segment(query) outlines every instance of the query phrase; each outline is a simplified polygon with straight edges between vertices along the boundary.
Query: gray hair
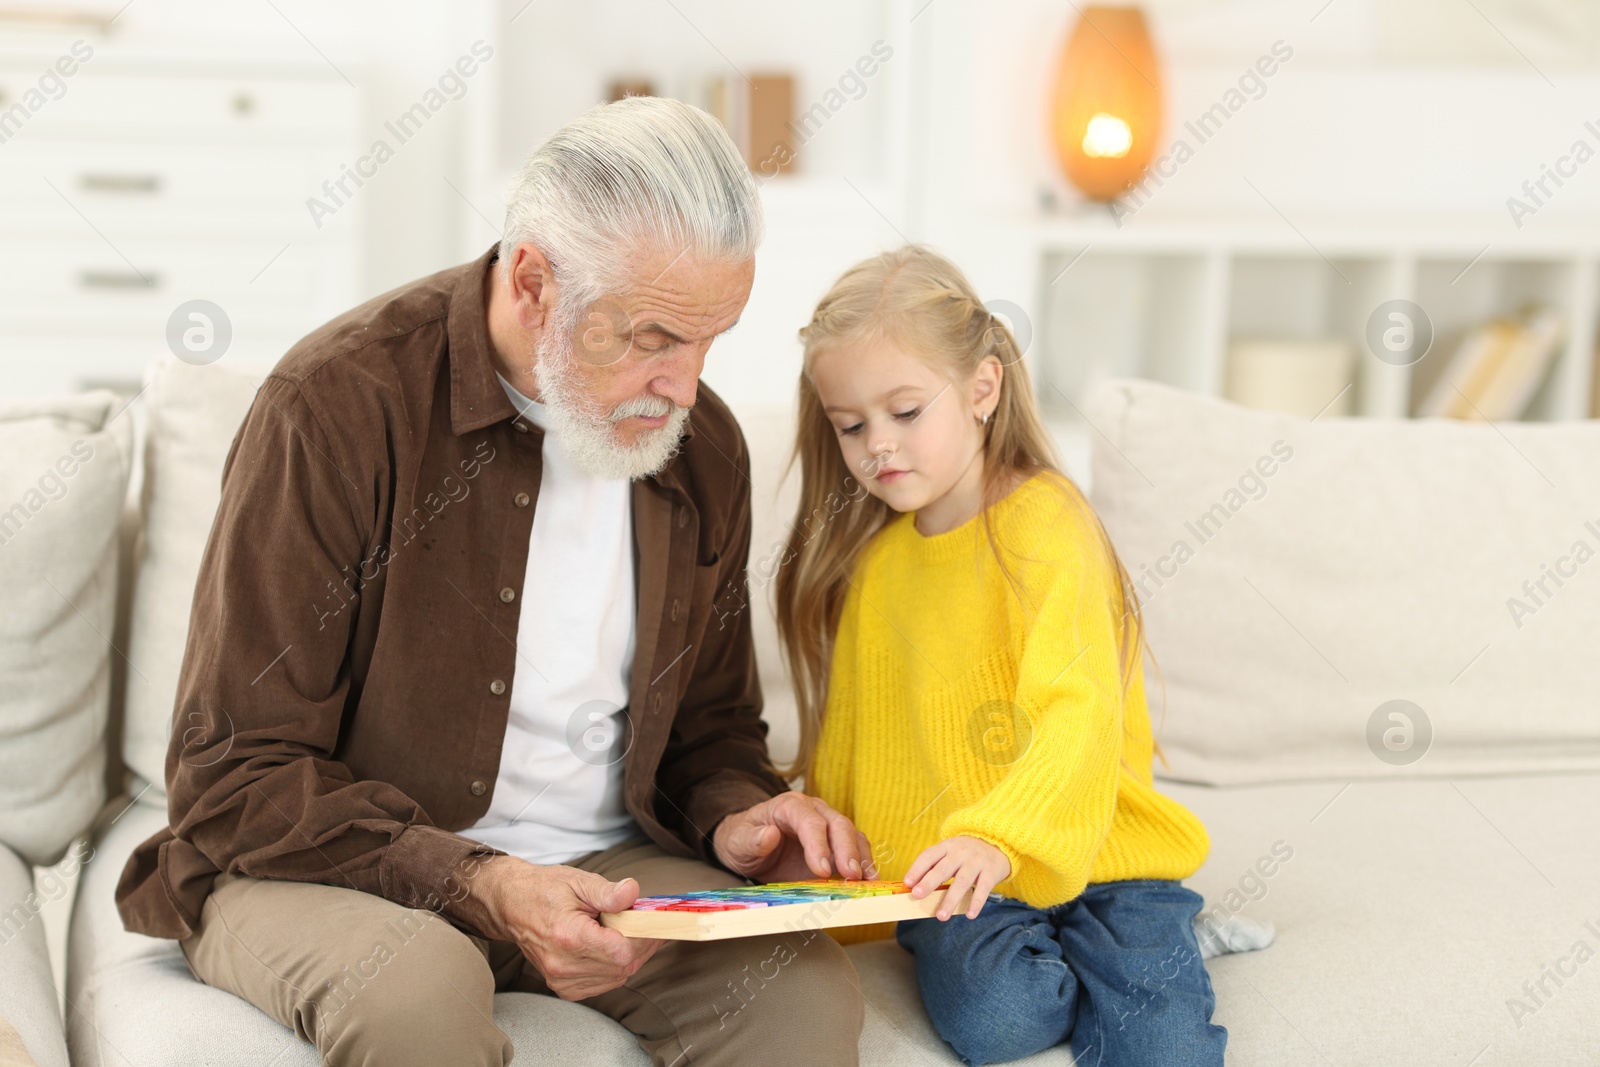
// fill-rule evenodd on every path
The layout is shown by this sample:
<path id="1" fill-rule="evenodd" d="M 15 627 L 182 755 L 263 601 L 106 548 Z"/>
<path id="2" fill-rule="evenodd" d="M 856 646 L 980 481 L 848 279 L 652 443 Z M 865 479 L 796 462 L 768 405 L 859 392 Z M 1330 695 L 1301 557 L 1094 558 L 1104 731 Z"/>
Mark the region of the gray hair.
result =
<path id="1" fill-rule="evenodd" d="M 570 315 L 605 294 L 622 290 L 630 280 L 628 259 L 642 247 L 690 251 L 707 260 L 744 260 L 753 256 L 764 232 L 761 208 L 754 178 L 724 128 L 707 112 L 670 98 L 629 97 L 594 107 L 553 134 L 526 160 L 509 189 L 506 225 L 500 249 L 501 269 L 507 269 L 516 245 L 531 242 L 546 255 L 564 292 L 561 302 Z"/>

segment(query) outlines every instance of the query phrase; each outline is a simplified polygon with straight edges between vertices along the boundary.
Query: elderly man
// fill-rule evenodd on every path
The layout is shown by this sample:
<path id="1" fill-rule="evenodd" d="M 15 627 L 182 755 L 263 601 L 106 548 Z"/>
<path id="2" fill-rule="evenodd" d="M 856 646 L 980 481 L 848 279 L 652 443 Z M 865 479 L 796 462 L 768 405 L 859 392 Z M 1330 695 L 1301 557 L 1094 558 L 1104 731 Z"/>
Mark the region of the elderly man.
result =
<path id="1" fill-rule="evenodd" d="M 508 1065 L 513 1045 L 491 1020 L 496 990 L 548 992 L 595 1007 L 628 1027 L 656 1064 L 853 1063 L 864 1009 L 851 966 L 835 942 L 815 932 L 701 945 L 625 939 L 596 921 L 640 895 L 789 878 L 869 873 L 867 843 L 844 816 L 788 788 L 768 759 L 748 611 L 740 610 L 751 527 L 749 465 L 742 433 L 722 401 L 697 382 L 710 344 L 737 321 L 750 293 L 762 221 L 754 182 L 726 135 L 707 114 L 671 100 L 636 98 L 596 108 L 557 133 L 527 161 L 512 192 L 505 241 L 476 261 L 405 286 L 328 323 L 289 352 L 262 386 L 227 458 L 221 502 L 198 579 L 168 761 L 171 825 L 131 856 L 117 893 L 129 929 L 178 940 L 197 978 L 247 999 L 318 1047 L 327 1065 Z"/>

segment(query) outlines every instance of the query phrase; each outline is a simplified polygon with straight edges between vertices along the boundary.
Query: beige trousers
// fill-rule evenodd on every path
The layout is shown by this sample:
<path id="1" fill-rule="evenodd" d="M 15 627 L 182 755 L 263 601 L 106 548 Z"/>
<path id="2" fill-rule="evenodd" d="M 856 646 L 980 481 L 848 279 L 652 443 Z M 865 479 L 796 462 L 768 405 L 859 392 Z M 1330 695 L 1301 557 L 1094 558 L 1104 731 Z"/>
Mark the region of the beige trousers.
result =
<path id="1" fill-rule="evenodd" d="M 4 1018 L 0 1018 L 0 1067 L 36 1067 L 19 1034 Z"/>
<path id="2" fill-rule="evenodd" d="M 492 1022 L 494 992 L 549 993 L 542 977 L 514 944 L 470 936 L 429 911 L 409 909 L 355 889 L 223 875 L 205 904 L 199 929 L 180 945 L 197 979 L 241 997 L 314 1044 L 329 1067 L 504 1067 L 512 1062 L 513 1044 Z M 821 931 L 700 943 L 667 942 L 624 986 L 582 1002 L 628 1027 L 657 1067 L 735 1064 L 855 1065 L 864 1009 L 856 973 L 837 942 Z M 633 876 L 646 896 L 740 884 L 732 875 L 697 861 L 671 856 L 641 836 L 572 863 L 614 881 Z"/>

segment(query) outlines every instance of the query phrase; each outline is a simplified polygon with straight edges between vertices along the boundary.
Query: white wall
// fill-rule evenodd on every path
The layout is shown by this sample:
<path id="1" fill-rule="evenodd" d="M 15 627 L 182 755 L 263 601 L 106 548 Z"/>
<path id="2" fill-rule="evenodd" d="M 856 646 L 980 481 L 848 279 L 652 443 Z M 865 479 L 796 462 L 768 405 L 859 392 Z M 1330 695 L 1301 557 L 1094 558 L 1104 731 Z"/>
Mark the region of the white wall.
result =
<path id="1" fill-rule="evenodd" d="M 619 73 L 649 73 L 669 92 L 717 70 L 783 68 L 797 72 L 800 107 L 809 106 L 850 62 L 882 38 L 896 53 L 861 101 L 852 101 L 805 148 L 805 177 L 769 189 L 770 232 L 746 324 L 713 351 L 706 378 L 738 403 L 785 404 L 791 398 L 799 351 L 793 335 L 828 282 L 855 258 L 910 237 L 957 250 L 986 295 L 1012 297 L 1028 274 L 1016 268 L 1017 249 L 985 229 L 993 218 L 1029 218 L 1045 189 L 1069 212 L 1075 198 L 1053 163 L 1045 129 L 1052 70 L 1074 15 L 1073 6 L 1039 0 L 891 0 L 755 6 L 727 1 L 468 0 L 461 2 L 137 0 L 116 20 L 111 42 L 208 54 L 271 53 L 334 66 L 364 94 L 361 140 L 405 108 L 479 38 L 492 41 L 497 58 L 362 190 L 359 208 L 327 222 L 355 230 L 361 255 L 355 294 L 372 295 L 477 253 L 498 235 L 500 189 L 515 163 L 561 122 L 597 100 L 607 79 Z M 1277 219 L 1246 177 L 1288 217 L 1458 215 L 1499 220 L 1516 237 L 1503 202 L 1600 117 L 1595 3 L 1568 0 L 1154 0 L 1146 5 L 1167 70 L 1170 136 L 1219 97 L 1245 67 L 1280 38 L 1294 47 L 1294 59 L 1128 223 L 1132 227 L 1172 218 Z M 1582 225 L 1600 209 L 1600 161 L 1595 161 L 1527 225 L 1532 229 Z M 19 380 L 0 363 L 0 395 Z M 285 189 L 285 197 L 302 200 L 317 190 Z M 48 379 L 71 382 L 71 367 Z"/>

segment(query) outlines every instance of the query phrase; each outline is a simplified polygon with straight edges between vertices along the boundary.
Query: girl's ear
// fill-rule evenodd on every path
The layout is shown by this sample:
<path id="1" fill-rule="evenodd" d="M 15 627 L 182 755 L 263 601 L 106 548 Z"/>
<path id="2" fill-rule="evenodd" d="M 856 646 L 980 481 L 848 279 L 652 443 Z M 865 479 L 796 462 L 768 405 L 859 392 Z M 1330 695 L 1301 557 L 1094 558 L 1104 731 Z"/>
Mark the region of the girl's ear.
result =
<path id="1" fill-rule="evenodd" d="M 980 418 L 993 413 L 998 404 L 999 392 L 1003 375 L 1003 365 L 995 355 L 986 355 L 980 362 L 971 383 L 971 401 L 973 409 Z"/>

